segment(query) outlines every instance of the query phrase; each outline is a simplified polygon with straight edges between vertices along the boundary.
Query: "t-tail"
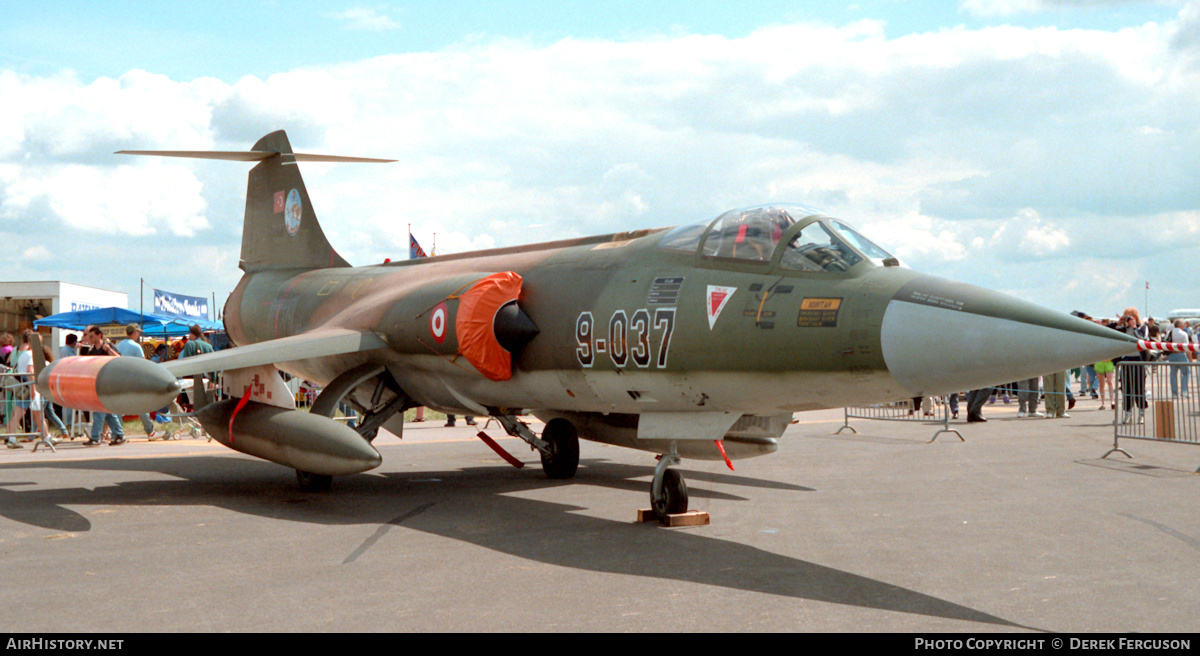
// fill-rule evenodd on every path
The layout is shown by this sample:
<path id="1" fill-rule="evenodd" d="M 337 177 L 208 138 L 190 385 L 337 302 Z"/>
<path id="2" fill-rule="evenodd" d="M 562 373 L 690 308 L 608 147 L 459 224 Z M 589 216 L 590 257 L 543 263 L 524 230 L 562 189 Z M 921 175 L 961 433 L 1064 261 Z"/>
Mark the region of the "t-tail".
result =
<path id="1" fill-rule="evenodd" d="M 319 224 L 298 168 L 297 162 L 360 162 L 373 163 L 392 162 L 396 160 L 294 153 L 285 132 L 280 130 L 262 137 L 250 151 L 118 151 L 118 154 L 143 155 L 258 162 L 249 173 L 240 262 L 239 267 L 248 273 L 274 269 L 304 269 L 350 266 L 332 247 Z"/>

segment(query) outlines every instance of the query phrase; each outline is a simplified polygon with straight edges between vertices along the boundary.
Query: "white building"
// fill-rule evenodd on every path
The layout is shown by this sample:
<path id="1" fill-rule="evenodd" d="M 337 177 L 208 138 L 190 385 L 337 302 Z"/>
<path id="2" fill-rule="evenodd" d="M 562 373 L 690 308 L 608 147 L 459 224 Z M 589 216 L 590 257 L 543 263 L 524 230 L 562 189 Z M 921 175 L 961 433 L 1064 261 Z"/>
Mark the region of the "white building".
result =
<path id="1" fill-rule="evenodd" d="M 0 332 L 10 332 L 17 336 L 21 330 L 32 327 L 32 321 L 57 313 L 108 307 L 128 308 L 128 294 L 58 281 L 41 281 L 37 282 L 0 282 Z M 51 343 L 54 350 L 61 346 L 66 332 L 58 329 L 53 329 Z"/>

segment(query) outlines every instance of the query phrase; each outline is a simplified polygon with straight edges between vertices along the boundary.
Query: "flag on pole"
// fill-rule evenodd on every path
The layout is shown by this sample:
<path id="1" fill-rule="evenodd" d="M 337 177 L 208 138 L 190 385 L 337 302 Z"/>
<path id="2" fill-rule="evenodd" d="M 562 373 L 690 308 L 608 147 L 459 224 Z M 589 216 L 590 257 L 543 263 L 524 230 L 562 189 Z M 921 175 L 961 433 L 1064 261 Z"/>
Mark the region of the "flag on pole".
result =
<path id="1" fill-rule="evenodd" d="M 427 257 L 427 255 L 410 231 L 410 252 L 409 259 L 415 259 Z"/>

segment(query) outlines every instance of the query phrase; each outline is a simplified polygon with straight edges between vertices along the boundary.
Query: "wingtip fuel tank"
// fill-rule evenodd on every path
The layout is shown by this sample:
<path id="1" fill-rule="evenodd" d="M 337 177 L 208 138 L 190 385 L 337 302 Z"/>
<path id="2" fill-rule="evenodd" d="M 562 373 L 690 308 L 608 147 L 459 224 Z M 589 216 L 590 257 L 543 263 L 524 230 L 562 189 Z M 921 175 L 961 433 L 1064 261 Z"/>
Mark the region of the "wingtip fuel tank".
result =
<path id="1" fill-rule="evenodd" d="M 140 358 L 108 356 L 74 356 L 60 359 L 47 365 L 36 378 L 39 392 L 55 403 L 72 409 L 127 415 L 148 413 L 168 405 L 181 392 L 181 386 L 174 376 L 157 364 Z"/>

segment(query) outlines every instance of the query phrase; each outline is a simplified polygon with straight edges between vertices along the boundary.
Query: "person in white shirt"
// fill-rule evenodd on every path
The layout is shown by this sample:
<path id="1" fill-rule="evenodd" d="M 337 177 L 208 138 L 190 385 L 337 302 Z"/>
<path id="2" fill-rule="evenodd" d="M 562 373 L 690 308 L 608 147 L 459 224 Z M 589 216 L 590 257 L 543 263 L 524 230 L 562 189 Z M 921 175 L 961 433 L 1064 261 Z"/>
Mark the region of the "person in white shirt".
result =
<path id="1" fill-rule="evenodd" d="M 15 371 L 20 375 L 15 379 L 25 384 L 20 393 L 24 398 L 17 396 L 13 403 L 13 413 L 8 426 L 8 433 L 21 433 L 21 421 L 27 408 L 32 411 L 33 423 L 32 427 L 42 440 L 52 445 L 53 441 L 48 441 L 48 431 L 42 411 L 42 399 L 34 383 L 34 371 L 31 345 L 33 330 L 24 330 L 21 336 L 21 343 L 17 355 Z M 10 448 L 22 448 L 14 437 L 9 437 L 6 444 Z"/>
<path id="2" fill-rule="evenodd" d="M 1170 384 L 1173 398 L 1178 398 L 1181 394 L 1186 397 L 1189 380 L 1188 367 L 1184 366 L 1189 360 L 1187 353 L 1170 352 L 1167 357 L 1167 361 L 1175 364 L 1170 369 Z M 1186 344 L 1190 342 L 1186 328 L 1186 322 L 1182 320 L 1176 320 L 1173 327 L 1168 336 L 1167 342 Z"/>

